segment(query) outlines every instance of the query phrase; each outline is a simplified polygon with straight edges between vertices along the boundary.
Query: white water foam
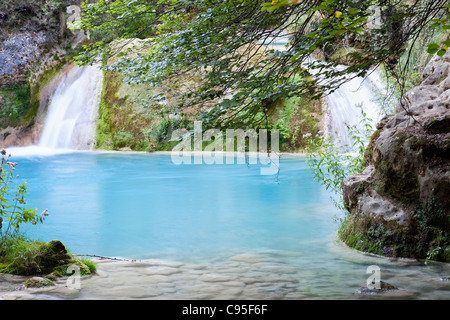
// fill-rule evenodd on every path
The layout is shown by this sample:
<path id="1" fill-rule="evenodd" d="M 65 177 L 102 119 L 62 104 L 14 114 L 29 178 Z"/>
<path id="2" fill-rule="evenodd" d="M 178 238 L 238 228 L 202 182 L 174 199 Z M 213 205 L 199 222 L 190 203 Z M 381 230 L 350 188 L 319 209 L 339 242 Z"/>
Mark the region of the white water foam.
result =
<path id="1" fill-rule="evenodd" d="M 43 156 L 74 152 L 79 151 L 91 150 L 95 142 L 95 125 L 103 80 L 102 72 L 97 65 L 87 65 L 85 66 L 75 66 L 68 71 L 61 81 L 56 89 L 50 104 L 42 134 L 39 141 L 36 145 L 21 147 L 12 147 L 6 148 L 7 152 L 15 156 Z"/>
<path id="2" fill-rule="evenodd" d="M 65 149 L 86 150 L 90 149 L 95 142 L 95 123 L 102 77 L 97 66 L 75 66 L 67 75 L 58 87 L 51 102 L 42 135 L 38 144 L 39 147 L 51 149 Z"/>
<path id="3" fill-rule="evenodd" d="M 377 70 L 371 70 L 366 77 L 357 77 L 353 74 L 347 74 L 341 85 L 333 92 L 326 94 L 327 110 L 327 117 L 325 132 L 325 136 L 331 139 L 333 143 L 345 152 L 351 152 L 355 141 L 349 131 L 352 130 L 357 133 L 364 134 L 366 129 L 363 120 L 374 129 L 376 124 L 382 117 L 382 109 L 379 102 L 379 98 L 386 95 L 386 88 Z M 314 75 L 319 77 L 318 85 L 325 84 L 329 81 L 321 73 L 333 67 L 325 62 L 310 58 L 302 64 Z M 286 35 L 282 34 L 277 37 L 271 37 L 261 42 L 267 44 L 268 48 L 280 51 L 285 51 L 289 50 L 289 39 Z M 343 71 L 349 67 L 342 65 L 333 68 L 337 71 Z"/>

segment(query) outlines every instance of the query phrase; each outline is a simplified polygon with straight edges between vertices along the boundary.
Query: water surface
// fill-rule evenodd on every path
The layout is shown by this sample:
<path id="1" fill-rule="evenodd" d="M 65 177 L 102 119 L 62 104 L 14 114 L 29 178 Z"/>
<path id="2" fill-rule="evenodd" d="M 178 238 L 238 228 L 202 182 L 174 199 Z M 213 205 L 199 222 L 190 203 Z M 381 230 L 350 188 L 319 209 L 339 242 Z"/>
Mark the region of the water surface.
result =
<path id="1" fill-rule="evenodd" d="M 21 156 L 15 159 L 21 179 L 26 179 L 29 187 L 28 204 L 40 211 L 47 208 L 50 213 L 44 224 L 26 228 L 27 235 L 45 241 L 60 239 L 74 254 L 87 254 L 134 259 L 160 259 L 186 264 L 201 265 L 211 272 L 229 274 L 232 268 L 235 280 L 259 271 L 262 278 L 278 277 L 270 294 L 259 294 L 256 298 L 354 298 L 356 291 L 366 283 L 368 265 L 380 265 L 382 279 L 402 289 L 403 298 L 449 298 L 449 282 L 440 279 L 450 275 L 448 264 L 431 263 L 426 265 L 422 262 L 399 259 L 394 260 L 369 256 L 344 247 L 336 241 L 337 223 L 334 218 L 339 215 L 330 200 L 330 194 L 313 180 L 304 160 L 297 157 L 282 156 L 279 175 L 260 175 L 260 165 L 175 165 L 169 155 L 156 154 L 75 152 L 64 154 L 37 156 Z M 190 298 L 177 291 L 168 297 Z M 252 257 L 258 261 L 243 261 L 238 257 Z M 243 298 L 243 290 L 237 298 Z"/>

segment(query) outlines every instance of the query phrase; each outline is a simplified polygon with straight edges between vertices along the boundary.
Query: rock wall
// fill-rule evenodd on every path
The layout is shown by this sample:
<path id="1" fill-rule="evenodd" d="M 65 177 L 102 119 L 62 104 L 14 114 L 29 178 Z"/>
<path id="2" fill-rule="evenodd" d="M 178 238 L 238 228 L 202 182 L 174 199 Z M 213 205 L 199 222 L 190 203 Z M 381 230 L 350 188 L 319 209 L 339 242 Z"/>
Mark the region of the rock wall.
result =
<path id="1" fill-rule="evenodd" d="M 57 0 L 52 2 L 41 0 L 18 0 L 0 3 L 0 147 L 29 145 L 37 142 L 43 122 L 49 97 L 49 90 L 46 86 L 67 61 L 67 50 L 73 50 L 75 45 L 79 45 L 86 40 L 85 36 L 67 29 L 67 19 L 71 16 L 70 5 L 80 5 L 80 0 Z"/>
<path id="2" fill-rule="evenodd" d="M 342 226 L 339 233 L 340 237 L 347 245 L 360 250 L 393 257 L 428 258 L 441 261 L 450 262 L 450 100 L 450 51 L 445 56 L 433 58 L 424 69 L 422 83 L 405 94 L 399 102 L 396 114 L 388 116 L 380 121 L 365 154 L 366 168 L 362 173 L 348 177 L 343 183 L 343 194 L 345 205 L 350 214 Z"/>

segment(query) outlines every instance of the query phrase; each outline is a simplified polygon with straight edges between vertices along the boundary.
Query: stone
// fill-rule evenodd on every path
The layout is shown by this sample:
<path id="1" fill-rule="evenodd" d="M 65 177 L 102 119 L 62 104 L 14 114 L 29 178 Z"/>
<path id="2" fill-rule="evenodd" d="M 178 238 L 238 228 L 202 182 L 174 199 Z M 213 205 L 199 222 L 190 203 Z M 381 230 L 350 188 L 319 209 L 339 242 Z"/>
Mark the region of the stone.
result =
<path id="1" fill-rule="evenodd" d="M 360 294 L 364 295 L 383 294 L 390 291 L 399 290 L 398 288 L 390 284 L 383 281 L 380 281 L 380 287 L 378 290 L 374 285 L 373 289 L 371 286 L 370 288 L 367 286 L 361 287 L 357 292 Z"/>
<path id="2" fill-rule="evenodd" d="M 342 189 L 343 187 L 344 200 L 349 210 L 357 204 L 357 195 L 360 191 L 363 188 L 369 184 L 373 181 L 373 174 L 375 170 L 374 165 L 369 165 L 371 166 L 366 167 L 362 173 L 353 175 L 348 177 L 344 179 Z"/>
<path id="3" fill-rule="evenodd" d="M 343 182 L 342 188 L 345 207 L 350 213 L 350 217 L 340 233 L 343 240 L 356 246 L 352 234 L 358 238 L 363 236 L 368 245 L 364 247 L 376 254 L 384 253 L 386 256 L 424 259 L 439 241 L 439 246 L 446 248 L 450 247 L 450 200 L 448 193 L 450 184 L 450 51 L 442 57 L 434 57 L 424 69 L 422 83 L 409 91 L 400 99 L 395 114 L 384 117 L 377 126 L 366 151 L 364 158 L 366 166 L 362 173 L 347 177 Z M 435 259 L 439 261 L 450 262 L 449 250 L 441 250 Z"/>
<path id="4" fill-rule="evenodd" d="M 71 260 L 71 257 L 63 243 L 59 240 L 52 240 L 48 242 L 49 248 L 57 260 L 65 262 Z"/>
<path id="5" fill-rule="evenodd" d="M 49 279 L 41 277 L 33 277 L 29 279 L 24 283 L 25 287 L 30 288 L 40 288 L 44 287 L 55 286 L 55 283 Z"/>
<path id="6" fill-rule="evenodd" d="M 428 119 L 425 121 L 423 125 L 425 130 L 430 133 L 437 134 L 446 133 L 450 132 L 450 114 L 446 114 L 444 115 L 439 117 Z"/>
<path id="7" fill-rule="evenodd" d="M 357 199 L 357 207 L 359 212 L 375 217 L 378 216 L 383 216 L 384 220 L 389 221 L 395 221 L 401 226 L 406 226 L 406 214 L 403 209 L 399 207 L 390 199 L 381 196 L 373 189 L 366 189 Z"/>

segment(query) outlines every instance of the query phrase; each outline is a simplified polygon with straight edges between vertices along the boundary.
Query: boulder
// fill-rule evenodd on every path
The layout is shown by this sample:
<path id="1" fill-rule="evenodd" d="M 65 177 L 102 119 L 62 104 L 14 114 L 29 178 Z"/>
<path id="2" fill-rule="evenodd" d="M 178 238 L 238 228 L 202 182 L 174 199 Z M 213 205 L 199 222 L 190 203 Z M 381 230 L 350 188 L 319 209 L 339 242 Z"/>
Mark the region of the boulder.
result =
<path id="1" fill-rule="evenodd" d="M 365 295 L 370 295 L 387 293 L 387 292 L 399 290 L 398 288 L 386 282 L 382 281 L 380 281 L 380 288 L 378 289 L 379 288 L 365 286 L 360 288 L 357 292 L 360 294 Z"/>
<path id="2" fill-rule="evenodd" d="M 342 240 L 351 246 L 380 254 L 388 252 L 390 256 L 398 256 L 425 259 L 432 249 L 440 248 L 433 259 L 450 262 L 450 199 L 449 195 L 450 185 L 450 51 L 443 57 L 435 57 L 428 64 L 423 73 L 423 80 L 420 85 L 407 92 L 400 100 L 395 114 L 383 118 L 378 125 L 364 156 L 366 167 L 362 173 L 346 178 L 343 183 L 343 196 L 345 205 L 350 214 L 340 233 Z M 366 243 L 363 247 L 361 239 Z"/>
<path id="3" fill-rule="evenodd" d="M 55 286 L 55 283 L 49 279 L 41 277 L 33 277 L 29 279 L 24 283 L 25 287 L 30 288 L 39 288 L 51 286 Z"/>
<path id="4" fill-rule="evenodd" d="M 59 240 L 52 240 L 48 242 L 48 246 L 49 250 L 48 250 L 50 258 L 54 261 L 56 262 L 56 261 L 60 264 L 64 264 L 71 260 L 72 258 L 66 249 L 66 248 L 63 243 Z"/>

